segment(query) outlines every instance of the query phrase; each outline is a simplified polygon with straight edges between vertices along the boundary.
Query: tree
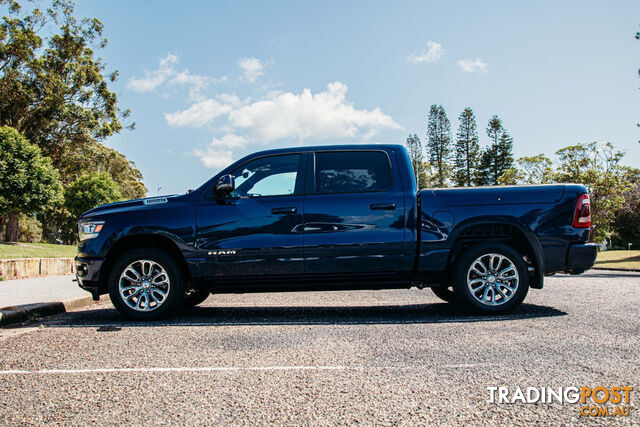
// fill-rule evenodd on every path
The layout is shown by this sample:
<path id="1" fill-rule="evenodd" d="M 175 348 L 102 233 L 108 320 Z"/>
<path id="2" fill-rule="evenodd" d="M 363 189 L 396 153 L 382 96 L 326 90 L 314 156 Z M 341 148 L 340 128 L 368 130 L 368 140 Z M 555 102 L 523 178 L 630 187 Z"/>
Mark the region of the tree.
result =
<path id="1" fill-rule="evenodd" d="M 0 6 L 6 6 L 7 14 L 0 23 L 0 126 L 8 124 L 24 134 L 28 140 L 39 147 L 43 155 L 50 158 L 64 185 L 69 185 L 86 172 L 89 165 L 96 170 L 108 172 L 126 197 L 137 198 L 146 194 L 140 171 L 120 153 L 103 145 L 102 140 L 121 131 L 130 111 L 119 109 L 117 95 L 108 88 L 118 77 L 117 71 L 107 72 L 105 63 L 94 52 L 106 46 L 106 40 L 103 36 L 103 24 L 97 19 L 77 19 L 74 15 L 74 3 L 70 0 L 54 0 L 46 10 L 33 6 L 23 8 L 18 0 L 0 0 Z M 72 214 L 59 207 L 41 214 L 39 218 L 48 234 L 58 235 L 57 231 Z M 134 124 L 129 123 L 127 127 L 133 130 Z"/>
<path id="2" fill-rule="evenodd" d="M 62 174 L 67 177 L 68 182 L 72 182 L 82 175 L 86 173 L 86 157 L 91 159 L 92 170 L 96 172 L 107 172 L 118 185 L 120 191 L 124 199 L 132 199 L 141 198 L 146 195 L 147 189 L 142 181 L 142 173 L 135 167 L 135 163 L 130 161 L 122 154 L 117 151 L 107 147 L 100 143 L 95 143 L 90 145 L 86 152 L 69 153 L 69 156 L 75 157 L 71 161 L 66 162 Z"/>
<path id="3" fill-rule="evenodd" d="M 65 191 L 65 206 L 72 216 L 75 222 L 83 212 L 103 204 L 110 203 L 122 200 L 122 195 L 119 190 L 118 186 L 108 173 L 103 172 L 101 173 L 91 173 L 82 176 L 72 183 Z"/>
<path id="4" fill-rule="evenodd" d="M 0 4 L 8 6 L 9 16 L 3 17 L 0 29 L 0 125 L 7 125 L 15 128 L 34 144 L 39 146 L 43 155 L 51 158 L 55 167 L 62 171 L 66 162 L 78 159 L 71 154 L 82 152 L 87 155 L 87 148 L 96 141 L 101 141 L 122 129 L 120 118 L 129 116 L 129 112 L 120 110 L 117 105 L 117 95 L 109 90 L 108 83 L 117 80 L 117 70 L 107 74 L 102 60 L 94 55 L 94 48 L 103 48 L 107 41 L 102 37 L 103 25 L 98 19 L 83 19 L 79 21 L 74 17 L 74 4 L 69 0 L 55 0 L 49 9 L 42 11 L 37 7 L 25 12 L 17 0 L 0 0 Z"/>
<path id="5" fill-rule="evenodd" d="M 640 180 L 636 180 L 631 190 L 625 193 L 625 202 L 615 215 L 615 223 L 614 228 L 617 239 L 624 247 L 628 243 L 632 243 L 634 248 L 640 248 Z"/>
<path id="6" fill-rule="evenodd" d="M 496 159 L 496 172 L 499 177 L 506 170 L 515 166 L 515 163 L 513 155 L 513 139 L 505 128 L 502 133 L 502 134 L 498 143 L 497 152 L 498 155 Z"/>
<path id="7" fill-rule="evenodd" d="M 439 187 L 445 187 L 447 183 L 450 168 L 448 164 L 451 152 L 451 139 L 450 124 L 445 111 L 442 105 L 432 105 L 430 108 L 427 127 L 429 161 L 436 171 L 435 184 Z"/>
<path id="8" fill-rule="evenodd" d="M 476 184 L 481 185 L 494 185 L 499 184 L 499 177 L 507 170 L 514 167 L 513 150 L 513 139 L 503 126 L 501 121 L 495 114 L 489 121 L 486 132 L 491 141 L 490 145 L 484 150 L 481 157 L 480 164 L 476 179 Z"/>
<path id="9" fill-rule="evenodd" d="M 601 242 L 610 237 L 613 231 L 615 215 L 625 203 L 625 193 L 632 188 L 629 178 L 628 168 L 623 167 L 620 162 L 624 155 L 622 151 L 618 150 L 610 143 L 600 144 L 593 142 L 589 144 L 579 144 L 562 148 L 556 152 L 560 163 L 559 169 L 556 175 L 556 182 L 573 183 L 580 183 L 585 185 L 590 195 L 592 216 L 592 226 L 590 239 L 597 242 Z"/>
<path id="10" fill-rule="evenodd" d="M 523 176 L 517 168 L 510 168 L 505 170 L 498 179 L 497 184 L 500 185 L 516 185 L 521 182 Z"/>
<path id="11" fill-rule="evenodd" d="M 496 146 L 490 145 L 481 151 L 480 160 L 478 168 L 477 168 L 474 180 L 475 185 L 483 186 L 488 185 L 493 185 L 496 183 L 491 180 L 493 166 L 496 155 Z"/>
<path id="12" fill-rule="evenodd" d="M 429 180 L 425 166 L 422 144 L 419 138 L 416 134 L 409 134 L 406 141 L 406 145 L 412 164 L 414 172 L 417 189 L 424 188 L 429 184 Z"/>
<path id="13" fill-rule="evenodd" d="M 146 192 L 140 172 L 120 153 L 104 146 L 101 141 L 124 128 L 120 120 L 129 117 L 129 110 L 119 110 L 116 94 L 109 90 L 108 84 L 117 80 L 117 71 L 107 73 L 105 63 L 94 55 L 94 50 L 105 47 L 107 42 L 103 37 L 103 24 L 97 19 L 75 19 L 74 4 L 69 0 L 55 0 L 47 10 L 43 11 L 36 7 L 25 11 L 17 0 L 0 0 L 0 5 L 7 5 L 9 16 L 4 16 L 0 28 L 0 125 L 9 125 L 21 132 L 33 143 L 39 146 L 43 154 L 51 158 L 64 184 L 69 184 L 86 172 L 87 164 L 95 165 L 100 170 L 108 171 L 127 197 L 142 197 Z"/>
<path id="14" fill-rule="evenodd" d="M 59 180 L 59 175 L 48 158 L 42 156 L 39 148 L 31 143 L 16 130 L 3 125 L 0 129 L 0 190 L 0 215 L 8 217 L 6 240 L 12 242 L 18 241 L 18 215 L 22 213 L 27 214 L 33 214 L 62 201 L 62 186 Z M 0 224 L 4 224 L 4 219 L 1 219 Z"/>
<path id="15" fill-rule="evenodd" d="M 459 127 L 455 147 L 455 154 L 453 179 L 456 186 L 471 186 L 474 180 L 480 157 L 480 149 L 478 143 L 478 138 L 476 122 L 474 114 L 471 108 L 467 106 L 459 117 Z"/>
<path id="16" fill-rule="evenodd" d="M 519 178 L 518 182 L 525 184 L 545 184 L 553 182 L 553 176 L 552 161 L 543 154 L 538 154 L 540 155 L 525 157 L 521 157 L 517 159 Z"/>

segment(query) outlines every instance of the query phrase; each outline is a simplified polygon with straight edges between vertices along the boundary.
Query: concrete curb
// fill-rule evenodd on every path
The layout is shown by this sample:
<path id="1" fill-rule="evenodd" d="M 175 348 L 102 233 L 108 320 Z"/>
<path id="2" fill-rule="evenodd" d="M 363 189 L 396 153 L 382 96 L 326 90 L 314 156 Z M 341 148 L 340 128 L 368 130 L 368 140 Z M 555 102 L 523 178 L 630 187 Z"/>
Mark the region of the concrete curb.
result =
<path id="1" fill-rule="evenodd" d="M 640 269 L 626 269 L 622 268 L 604 267 L 593 267 L 590 269 L 597 270 L 615 271 L 626 272 L 640 272 Z"/>
<path id="2" fill-rule="evenodd" d="M 11 307 L 0 308 L 0 326 L 4 326 L 12 324 L 21 323 L 30 320 L 61 313 L 86 307 L 94 303 L 92 296 L 87 296 L 56 302 L 52 302 L 28 304 Z M 108 295 L 106 295 L 100 301 L 108 300 Z"/>

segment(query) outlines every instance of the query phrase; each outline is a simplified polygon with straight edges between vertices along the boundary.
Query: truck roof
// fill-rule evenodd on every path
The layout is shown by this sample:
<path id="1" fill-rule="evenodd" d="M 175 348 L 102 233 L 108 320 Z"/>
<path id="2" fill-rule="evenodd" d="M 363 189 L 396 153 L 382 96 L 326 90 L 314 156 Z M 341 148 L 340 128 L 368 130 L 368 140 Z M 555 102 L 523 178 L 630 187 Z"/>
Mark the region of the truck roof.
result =
<path id="1" fill-rule="evenodd" d="M 266 150 L 252 153 L 251 156 L 267 154 L 279 154 L 304 151 L 314 151 L 341 150 L 356 149 L 360 150 L 365 149 L 380 149 L 384 148 L 391 149 L 404 149 L 404 146 L 400 144 L 379 144 L 375 143 L 373 144 L 350 144 L 328 145 L 302 146 L 282 148 Z"/>

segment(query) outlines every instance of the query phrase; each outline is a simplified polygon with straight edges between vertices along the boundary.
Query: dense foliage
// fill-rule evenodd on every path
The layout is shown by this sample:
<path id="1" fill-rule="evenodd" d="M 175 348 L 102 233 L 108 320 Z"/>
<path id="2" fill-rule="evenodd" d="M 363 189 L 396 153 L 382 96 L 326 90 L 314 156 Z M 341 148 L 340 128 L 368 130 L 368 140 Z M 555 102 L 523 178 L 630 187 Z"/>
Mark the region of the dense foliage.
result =
<path id="1" fill-rule="evenodd" d="M 62 186 L 60 182 L 58 173 L 52 165 L 50 159 L 42 156 L 39 148 L 31 143 L 12 127 L 0 127 L 0 191 L 0 211 L 8 220 L 7 240 L 16 241 L 18 237 L 18 215 L 22 213 L 32 213 L 54 205 L 62 200 Z"/>
<path id="2" fill-rule="evenodd" d="M 78 218 L 82 213 L 97 206 L 118 201 L 123 199 L 118 186 L 108 173 L 103 172 L 101 173 L 92 173 L 84 175 L 80 177 L 65 189 L 65 206 L 74 218 Z"/>
<path id="3" fill-rule="evenodd" d="M 0 0 L 0 4 L 7 12 L 0 23 L 0 126 L 9 126 L 15 129 L 40 149 L 42 155 L 50 159 L 64 185 L 68 185 L 89 171 L 105 172 L 116 182 L 123 197 L 138 198 L 147 194 L 140 171 L 122 154 L 105 146 L 102 141 L 126 127 L 133 129 L 133 123 L 123 124 L 129 116 L 129 111 L 119 109 L 117 95 L 109 89 L 109 84 L 115 81 L 118 75 L 117 71 L 108 71 L 102 59 L 96 56 L 95 51 L 105 46 L 107 41 L 103 36 L 103 24 L 96 18 L 77 19 L 74 15 L 74 3 L 69 0 L 53 0 L 47 9 L 39 9 L 40 3 L 21 2 L 14 0 Z M 47 237 L 59 236 L 58 232 L 71 214 L 64 206 L 51 210 L 43 205 L 29 213 L 37 213 L 45 226 Z M 0 210 L 0 217 L 6 217 L 6 212 Z"/>

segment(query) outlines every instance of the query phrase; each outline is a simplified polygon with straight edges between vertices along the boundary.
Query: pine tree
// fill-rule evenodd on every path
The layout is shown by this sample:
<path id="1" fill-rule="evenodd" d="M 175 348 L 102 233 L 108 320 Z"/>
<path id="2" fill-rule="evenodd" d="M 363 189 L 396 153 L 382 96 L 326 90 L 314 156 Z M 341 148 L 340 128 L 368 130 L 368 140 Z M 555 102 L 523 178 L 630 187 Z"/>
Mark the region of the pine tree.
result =
<path id="1" fill-rule="evenodd" d="M 491 174 L 492 166 L 494 162 L 495 156 L 495 147 L 490 145 L 481 151 L 480 160 L 476 173 L 474 181 L 475 185 L 481 186 L 492 185 Z"/>
<path id="2" fill-rule="evenodd" d="M 500 119 L 495 114 L 489 121 L 486 131 L 491 143 L 483 152 L 480 163 L 480 167 L 476 177 L 476 185 L 495 185 L 499 184 L 499 178 L 505 171 L 514 167 L 513 148 L 513 139 L 504 128 Z"/>
<path id="3" fill-rule="evenodd" d="M 480 149 L 478 143 L 478 139 L 477 128 L 474 114 L 471 108 L 466 107 L 459 117 L 459 128 L 455 148 L 455 155 L 453 179 L 456 186 L 471 186 L 474 181 L 480 158 Z"/>
<path id="4" fill-rule="evenodd" d="M 427 127 L 428 144 L 427 145 L 430 163 L 436 172 L 435 183 L 438 187 L 445 187 L 449 173 L 449 169 L 448 162 L 450 158 L 451 150 L 451 138 L 450 123 L 442 106 L 433 104 L 430 108 Z"/>
<path id="5" fill-rule="evenodd" d="M 422 144 L 417 134 L 409 134 L 406 141 L 406 145 L 412 164 L 414 172 L 416 185 L 417 189 L 428 187 L 429 181 L 425 165 Z"/>
<path id="6" fill-rule="evenodd" d="M 513 139 L 505 128 L 501 136 L 497 147 L 496 168 L 496 174 L 498 175 L 498 179 L 505 171 L 515 167 L 515 163 L 513 155 Z"/>

